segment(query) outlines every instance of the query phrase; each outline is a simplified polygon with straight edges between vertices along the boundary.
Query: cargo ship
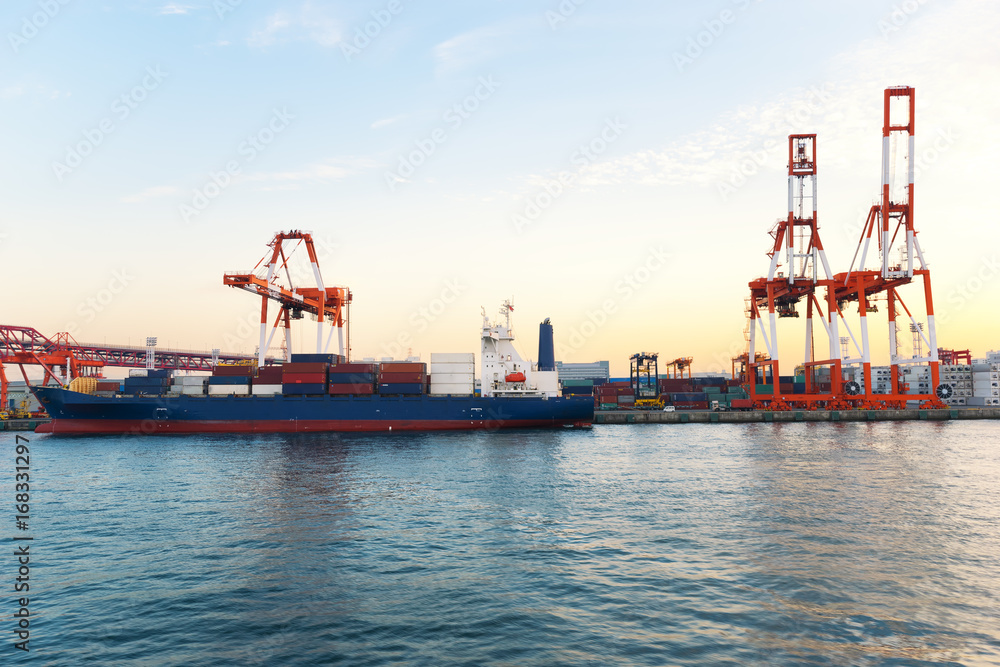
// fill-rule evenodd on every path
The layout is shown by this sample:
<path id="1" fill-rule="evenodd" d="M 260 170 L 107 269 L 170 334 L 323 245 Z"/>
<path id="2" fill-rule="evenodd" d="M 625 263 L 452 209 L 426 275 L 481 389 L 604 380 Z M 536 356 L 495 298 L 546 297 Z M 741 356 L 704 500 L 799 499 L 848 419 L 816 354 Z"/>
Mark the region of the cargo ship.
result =
<path id="1" fill-rule="evenodd" d="M 473 430 L 549 427 L 589 427 L 594 419 L 592 396 L 560 396 L 551 323 L 547 320 L 540 325 L 538 363 L 523 359 L 516 350 L 510 322 L 511 303 L 505 302 L 501 308 L 502 319 L 491 323 L 484 310 L 481 338 L 481 392 L 477 395 L 474 388 L 474 353 L 432 354 L 430 373 L 420 361 L 350 362 L 340 355 L 310 354 L 291 355 L 288 363 L 259 367 L 254 363 L 217 365 L 211 376 L 174 375 L 163 369 L 134 370 L 123 383 L 80 377 L 67 387 L 38 386 L 31 389 L 53 420 L 38 427 L 37 432 L 57 434 L 146 434 Z"/>

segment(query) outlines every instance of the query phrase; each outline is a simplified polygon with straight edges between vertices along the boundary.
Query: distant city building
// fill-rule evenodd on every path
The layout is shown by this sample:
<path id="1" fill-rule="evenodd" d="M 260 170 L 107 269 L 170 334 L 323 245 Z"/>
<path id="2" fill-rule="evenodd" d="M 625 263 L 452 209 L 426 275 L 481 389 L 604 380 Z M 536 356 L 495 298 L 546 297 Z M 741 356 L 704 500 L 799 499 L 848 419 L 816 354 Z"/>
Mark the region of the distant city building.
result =
<path id="1" fill-rule="evenodd" d="M 610 361 L 601 361 L 589 363 L 567 363 L 556 361 L 556 368 L 558 375 L 559 381 L 570 380 L 608 380 L 610 377 Z"/>

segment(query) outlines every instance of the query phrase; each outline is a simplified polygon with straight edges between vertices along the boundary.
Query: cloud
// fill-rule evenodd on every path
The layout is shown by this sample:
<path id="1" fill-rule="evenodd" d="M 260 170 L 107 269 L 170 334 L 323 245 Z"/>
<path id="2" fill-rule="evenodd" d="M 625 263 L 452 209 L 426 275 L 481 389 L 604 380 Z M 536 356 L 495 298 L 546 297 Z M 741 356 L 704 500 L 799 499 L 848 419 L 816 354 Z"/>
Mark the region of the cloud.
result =
<path id="1" fill-rule="evenodd" d="M 187 5 L 181 5 L 171 2 L 161 8 L 158 13 L 160 15 L 185 15 L 190 13 L 190 11 L 194 7 Z"/>
<path id="2" fill-rule="evenodd" d="M 524 48 L 525 40 L 516 38 L 522 37 L 529 29 L 538 27 L 523 20 L 515 20 L 480 28 L 458 35 L 435 46 L 433 50 L 434 59 L 437 63 L 436 74 L 447 75 L 471 68 L 486 61 L 492 60 L 517 48 Z"/>
<path id="3" fill-rule="evenodd" d="M 181 192 L 179 188 L 172 186 L 155 186 L 146 189 L 136 194 L 125 197 L 120 201 L 127 203 L 138 203 L 150 199 L 175 195 Z"/>
<path id="4" fill-rule="evenodd" d="M 401 120 L 405 118 L 405 115 L 398 115 L 396 116 L 382 119 L 378 120 L 371 124 L 370 129 L 377 129 L 388 126 Z"/>
<path id="5" fill-rule="evenodd" d="M 253 32 L 247 40 L 250 47 L 262 48 L 289 41 L 310 41 L 325 47 L 333 47 L 340 43 L 342 31 L 339 22 L 328 15 L 327 10 L 315 7 L 311 2 L 306 2 L 295 12 L 278 11 L 267 18 L 264 27 Z"/>
<path id="6" fill-rule="evenodd" d="M 347 156 L 329 159 L 321 162 L 311 164 L 299 170 L 254 174 L 242 177 L 238 180 L 262 183 L 264 190 L 282 190 L 297 189 L 304 184 L 327 182 L 341 180 L 362 172 L 369 171 L 378 167 L 379 163 L 374 159 L 362 157 Z"/>
<path id="7" fill-rule="evenodd" d="M 883 89 L 891 85 L 912 85 L 918 91 L 918 144 L 925 138 L 929 142 L 939 128 L 989 126 L 1000 111 L 1000 95 L 981 83 L 995 78 L 995 63 L 1000 61 L 1000 45 L 989 32 L 1000 19 L 1000 6 L 987 8 L 973 0 L 964 0 L 946 10 L 930 5 L 922 6 L 905 24 L 884 36 L 873 37 L 854 44 L 816 68 L 820 75 L 815 86 L 792 88 L 767 102 L 741 104 L 707 121 L 704 127 L 662 146 L 615 157 L 610 155 L 580 170 L 580 185 L 602 186 L 624 184 L 717 186 L 730 180 L 735 172 L 784 172 L 787 155 L 787 136 L 792 133 L 818 133 L 822 164 L 846 167 L 857 162 L 857 155 L 879 155 Z M 533 187 L 552 178 L 552 174 L 525 177 L 526 187 Z M 975 105 L 960 101 L 975 100 Z"/>

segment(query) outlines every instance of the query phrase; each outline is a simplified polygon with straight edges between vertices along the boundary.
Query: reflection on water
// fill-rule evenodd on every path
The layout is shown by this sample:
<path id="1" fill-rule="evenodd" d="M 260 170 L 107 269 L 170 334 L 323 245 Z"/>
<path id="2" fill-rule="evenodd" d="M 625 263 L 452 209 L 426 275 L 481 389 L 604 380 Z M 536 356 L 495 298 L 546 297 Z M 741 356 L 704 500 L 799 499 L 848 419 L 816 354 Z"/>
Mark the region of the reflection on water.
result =
<path id="1" fill-rule="evenodd" d="M 908 423 L 607 426 L 589 431 L 520 431 L 493 433 L 339 434 L 133 438 L 35 438 L 32 460 L 37 525 L 39 615 L 31 637 L 35 655 L 51 664 L 519 664 L 687 664 L 1000 665 L 1000 634 L 996 628 L 1000 542 L 996 490 L 1000 472 L 996 425 L 983 423 Z"/>

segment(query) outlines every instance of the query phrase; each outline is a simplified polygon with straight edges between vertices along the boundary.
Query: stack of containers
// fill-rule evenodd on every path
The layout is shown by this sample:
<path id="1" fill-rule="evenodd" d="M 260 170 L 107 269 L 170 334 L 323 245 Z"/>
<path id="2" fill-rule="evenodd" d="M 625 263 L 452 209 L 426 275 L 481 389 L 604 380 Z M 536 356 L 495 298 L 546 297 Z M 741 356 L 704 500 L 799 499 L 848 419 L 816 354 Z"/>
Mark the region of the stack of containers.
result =
<path id="1" fill-rule="evenodd" d="M 980 407 L 991 407 L 1000 406 L 1000 362 L 984 361 L 980 363 L 974 363 L 972 367 L 972 375 L 973 397 L 967 400 L 968 405 Z"/>
<path id="2" fill-rule="evenodd" d="M 96 383 L 94 394 L 95 396 L 104 397 L 113 397 L 120 391 L 121 387 L 120 382 L 111 380 L 98 379 Z"/>
<path id="3" fill-rule="evenodd" d="M 428 390 L 430 395 L 470 395 L 474 393 L 474 369 L 475 357 L 474 353 L 432 353 Z"/>
<path id="4" fill-rule="evenodd" d="M 327 393 L 327 386 L 328 372 L 332 355 L 292 355 L 293 361 L 282 365 L 282 371 L 281 382 L 283 395 L 314 395 Z M 324 360 L 314 361 L 302 361 L 303 358 L 318 358 L 322 356 Z"/>
<path id="5" fill-rule="evenodd" d="M 563 388 L 561 393 L 565 396 L 574 395 L 592 396 L 594 392 L 594 384 L 593 380 L 567 380 L 562 381 Z"/>
<path id="6" fill-rule="evenodd" d="M 282 394 L 282 377 L 283 373 L 282 366 L 278 365 L 271 365 L 258 368 L 257 373 L 252 382 L 252 394 L 256 396 L 270 396 Z"/>
<path id="7" fill-rule="evenodd" d="M 379 394 L 386 395 L 422 395 L 425 389 L 426 379 L 426 365 L 421 362 L 382 362 L 379 369 Z"/>
<path id="8" fill-rule="evenodd" d="M 912 395 L 917 394 L 927 394 L 932 392 L 930 370 L 929 366 L 922 365 L 918 366 L 903 366 L 901 376 L 904 387 L 904 393 Z"/>
<path id="9" fill-rule="evenodd" d="M 161 395 L 168 392 L 171 382 L 170 375 L 171 371 L 166 369 L 135 369 L 130 371 L 129 376 L 124 383 L 124 393 L 136 395 Z"/>
<path id="10" fill-rule="evenodd" d="M 206 387 L 210 378 L 206 376 L 174 376 L 171 389 L 171 393 L 183 395 L 204 395 L 206 392 Z"/>
<path id="11" fill-rule="evenodd" d="M 595 389 L 595 409 L 614 410 L 618 409 L 619 388 L 611 384 L 605 384 Z"/>
<path id="12" fill-rule="evenodd" d="M 939 370 L 942 383 L 950 384 L 954 391 L 952 397 L 943 400 L 948 406 L 965 406 L 973 396 L 973 367 L 965 364 L 957 365 L 940 364 Z"/>
<path id="13" fill-rule="evenodd" d="M 212 376 L 208 378 L 208 396 L 220 396 L 235 395 L 244 396 L 250 394 L 251 379 L 255 371 L 255 366 L 251 364 L 219 364 L 213 370 Z"/>
<path id="14" fill-rule="evenodd" d="M 887 366 L 872 366 L 872 392 L 876 394 L 886 394 L 893 393 L 891 379 L 891 367 Z"/>
<path id="15" fill-rule="evenodd" d="M 679 392 L 670 394 L 671 402 L 677 409 L 707 409 L 709 405 L 708 402 L 708 395 L 704 392 Z"/>
<path id="16" fill-rule="evenodd" d="M 356 363 L 339 363 L 329 369 L 329 387 L 328 391 L 330 395 L 373 395 L 377 373 L 377 365 L 373 363 Z"/>

